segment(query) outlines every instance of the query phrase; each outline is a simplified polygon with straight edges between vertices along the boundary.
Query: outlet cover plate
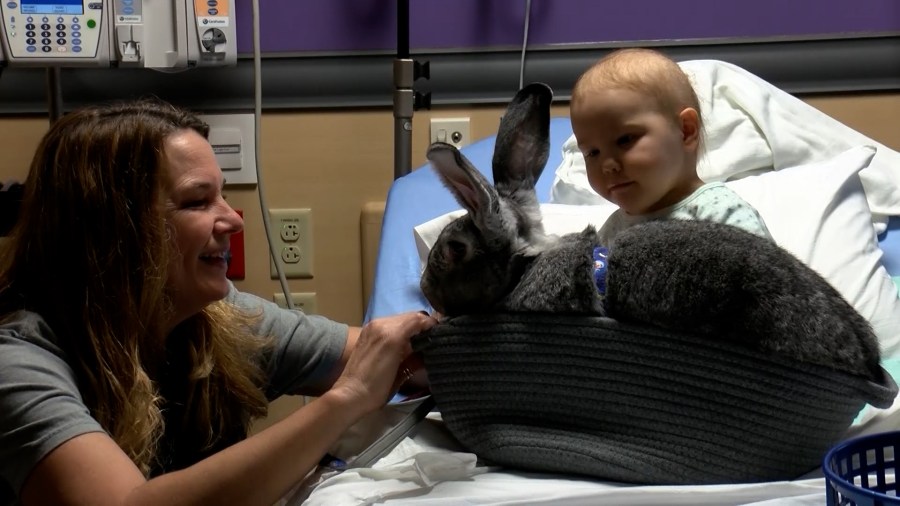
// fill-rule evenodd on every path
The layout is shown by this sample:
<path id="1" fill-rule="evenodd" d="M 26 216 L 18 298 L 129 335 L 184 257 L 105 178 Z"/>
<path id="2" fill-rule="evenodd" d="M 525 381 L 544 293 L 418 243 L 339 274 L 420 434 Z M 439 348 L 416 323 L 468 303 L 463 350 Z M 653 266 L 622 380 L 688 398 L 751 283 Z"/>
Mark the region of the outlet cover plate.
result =
<path id="1" fill-rule="evenodd" d="M 312 211 L 308 208 L 299 208 L 295 209 L 269 209 L 270 225 L 270 230 L 276 248 L 276 255 L 283 269 L 286 278 L 313 278 L 313 255 L 314 247 L 312 227 Z M 278 275 L 274 261 L 270 259 L 270 273 L 272 279 L 278 279 Z"/>
<path id="2" fill-rule="evenodd" d="M 459 148 L 471 143 L 470 130 L 470 118 L 466 117 L 457 117 L 453 118 L 432 118 L 430 121 L 430 139 L 431 143 L 438 142 L 445 142 Z"/>
<path id="3" fill-rule="evenodd" d="M 308 314 L 317 314 L 317 309 L 316 292 L 292 292 L 290 295 L 295 309 L 299 309 Z M 281 307 L 286 308 L 288 307 L 284 293 L 280 292 L 273 293 L 273 301 Z"/>

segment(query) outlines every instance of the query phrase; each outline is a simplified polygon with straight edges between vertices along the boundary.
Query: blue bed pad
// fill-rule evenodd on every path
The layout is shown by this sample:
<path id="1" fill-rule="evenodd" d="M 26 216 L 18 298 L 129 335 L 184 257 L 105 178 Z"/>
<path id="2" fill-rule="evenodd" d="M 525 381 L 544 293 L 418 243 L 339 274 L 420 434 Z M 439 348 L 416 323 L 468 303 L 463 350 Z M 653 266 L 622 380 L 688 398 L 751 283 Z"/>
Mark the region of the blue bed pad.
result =
<path id="1" fill-rule="evenodd" d="M 373 287 L 364 321 L 408 311 L 429 310 L 430 306 L 419 290 L 421 267 L 413 232 L 414 227 L 460 208 L 449 191 L 444 187 L 431 167 L 427 164 L 393 182 L 387 197 L 378 254 L 376 262 Z M 562 161 L 562 146 L 572 133 L 569 117 L 551 118 L 550 131 L 551 147 L 547 164 L 536 186 L 539 202 L 548 203 L 555 170 Z M 879 236 L 879 246 L 884 252 L 883 263 L 900 290 L 900 217 L 892 217 L 886 231 Z M 463 154 L 492 181 L 491 168 L 495 137 L 491 136 L 462 148 Z"/>

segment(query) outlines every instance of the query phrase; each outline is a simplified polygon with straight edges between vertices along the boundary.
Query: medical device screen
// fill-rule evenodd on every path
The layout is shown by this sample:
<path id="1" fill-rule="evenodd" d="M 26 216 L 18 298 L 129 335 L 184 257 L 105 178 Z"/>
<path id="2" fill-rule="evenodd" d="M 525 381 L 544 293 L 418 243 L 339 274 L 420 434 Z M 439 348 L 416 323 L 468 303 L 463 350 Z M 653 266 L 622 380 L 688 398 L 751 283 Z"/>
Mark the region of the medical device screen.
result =
<path id="1" fill-rule="evenodd" d="M 83 14 L 83 4 L 82 0 L 21 0 L 21 14 L 59 14 L 70 15 Z"/>

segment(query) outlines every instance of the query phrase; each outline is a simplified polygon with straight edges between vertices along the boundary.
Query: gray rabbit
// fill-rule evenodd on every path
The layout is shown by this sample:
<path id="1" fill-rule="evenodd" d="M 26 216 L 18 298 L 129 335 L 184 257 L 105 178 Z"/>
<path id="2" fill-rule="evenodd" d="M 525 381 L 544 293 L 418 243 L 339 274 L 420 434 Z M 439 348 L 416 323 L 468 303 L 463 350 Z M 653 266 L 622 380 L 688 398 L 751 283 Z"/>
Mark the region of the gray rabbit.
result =
<path id="1" fill-rule="evenodd" d="M 532 84 L 517 92 L 501 122 L 492 159 L 494 186 L 453 146 L 435 142 L 426 154 L 441 179 L 468 213 L 446 226 L 431 249 L 419 286 L 434 309 L 446 316 L 496 312 L 543 312 L 606 316 L 625 322 L 649 325 L 735 343 L 804 362 L 823 365 L 881 382 L 883 377 L 877 341 L 867 321 L 821 276 L 773 242 L 728 225 L 698 221 L 659 221 L 637 225 L 619 234 L 608 247 L 609 255 L 603 295 L 594 277 L 597 236 L 594 227 L 560 237 L 545 234 L 534 187 L 548 159 L 551 90 L 544 84 Z"/>

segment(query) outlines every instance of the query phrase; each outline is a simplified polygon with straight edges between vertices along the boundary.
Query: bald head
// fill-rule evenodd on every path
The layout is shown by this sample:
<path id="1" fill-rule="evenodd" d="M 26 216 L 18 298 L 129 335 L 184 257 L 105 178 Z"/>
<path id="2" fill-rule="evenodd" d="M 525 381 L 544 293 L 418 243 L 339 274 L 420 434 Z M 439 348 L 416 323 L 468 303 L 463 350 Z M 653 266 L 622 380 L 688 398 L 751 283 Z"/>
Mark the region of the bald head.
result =
<path id="1" fill-rule="evenodd" d="M 573 88 L 571 106 L 576 108 L 582 100 L 594 90 L 605 89 L 625 89 L 639 93 L 654 101 L 662 114 L 675 117 L 683 110 L 689 107 L 700 113 L 699 101 L 687 76 L 676 62 L 659 52 L 648 49 L 623 49 L 611 53 L 597 62 L 580 77 Z"/>

